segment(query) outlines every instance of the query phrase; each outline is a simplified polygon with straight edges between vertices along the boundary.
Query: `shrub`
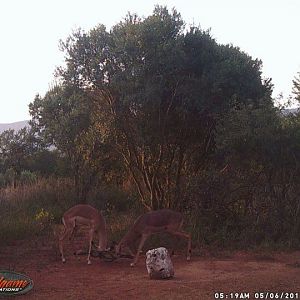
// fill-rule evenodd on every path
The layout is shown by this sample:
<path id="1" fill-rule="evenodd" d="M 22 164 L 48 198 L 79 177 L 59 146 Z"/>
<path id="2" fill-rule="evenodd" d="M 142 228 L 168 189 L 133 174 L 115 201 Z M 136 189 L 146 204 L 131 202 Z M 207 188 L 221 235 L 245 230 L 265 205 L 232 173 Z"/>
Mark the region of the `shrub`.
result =
<path id="1" fill-rule="evenodd" d="M 40 178 L 28 185 L 19 185 L 15 188 L 11 186 L 0 189 L 0 215 L 2 216 L 0 220 L 0 229 L 1 243 L 7 242 L 11 240 L 44 234 L 51 227 L 54 222 L 60 223 L 63 212 L 73 205 L 77 202 L 74 185 L 72 181 L 67 179 L 57 179 L 53 178 L 43 179 Z"/>
<path id="2" fill-rule="evenodd" d="M 34 173 L 26 170 L 21 172 L 19 182 L 24 185 L 29 185 L 35 183 L 37 181 L 37 177 L 35 173 Z"/>
<path id="3" fill-rule="evenodd" d="M 0 173 L 0 188 L 1 188 L 5 187 L 6 183 L 6 182 L 4 174 Z"/>
<path id="4" fill-rule="evenodd" d="M 54 218 L 53 214 L 43 208 L 39 210 L 34 217 L 34 220 L 38 227 L 40 232 L 44 232 L 50 229 L 53 223 L 54 219 Z"/>

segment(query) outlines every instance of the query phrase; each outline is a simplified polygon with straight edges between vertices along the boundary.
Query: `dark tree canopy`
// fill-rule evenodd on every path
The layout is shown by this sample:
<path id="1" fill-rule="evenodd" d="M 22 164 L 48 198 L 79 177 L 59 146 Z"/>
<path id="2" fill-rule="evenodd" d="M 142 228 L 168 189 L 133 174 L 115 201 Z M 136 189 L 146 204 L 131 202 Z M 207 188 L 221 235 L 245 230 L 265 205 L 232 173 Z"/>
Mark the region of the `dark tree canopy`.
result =
<path id="1" fill-rule="evenodd" d="M 177 207 L 184 206 L 182 199 L 186 177 L 201 171 L 215 150 L 215 132 L 220 116 L 234 108 L 249 106 L 255 108 L 272 106 L 271 96 L 272 86 L 270 80 L 263 80 L 261 76 L 261 61 L 253 58 L 238 48 L 230 45 L 220 45 L 211 36 L 209 31 L 204 31 L 197 27 L 186 28 L 180 14 L 174 10 L 170 12 L 164 7 L 157 6 L 149 17 L 143 18 L 130 14 L 109 31 L 101 24 L 87 33 L 79 30 L 60 45 L 66 56 L 66 66 L 57 69 L 57 75 L 61 83 L 43 98 L 37 97 L 30 107 L 34 125 L 62 151 L 68 154 L 77 173 L 90 179 L 102 169 L 106 159 L 120 161 L 136 186 L 142 203 L 146 208 Z"/>
<path id="2" fill-rule="evenodd" d="M 296 100 L 299 102 L 300 102 L 300 72 L 298 72 L 297 77 L 296 75 L 293 81 L 293 86 L 292 91 L 294 95 Z"/>

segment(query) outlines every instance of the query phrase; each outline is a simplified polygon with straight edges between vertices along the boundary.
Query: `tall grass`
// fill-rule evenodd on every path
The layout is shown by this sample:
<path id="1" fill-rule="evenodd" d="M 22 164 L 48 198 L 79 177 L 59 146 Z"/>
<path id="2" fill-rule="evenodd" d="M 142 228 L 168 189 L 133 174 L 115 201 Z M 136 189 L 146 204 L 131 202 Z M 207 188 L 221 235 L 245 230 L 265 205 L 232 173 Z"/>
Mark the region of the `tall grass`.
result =
<path id="1" fill-rule="evenodd" d="M 12 187 L 0 188 L 0 244 L 4 244 L 17 239 L 21 239 L 41 234 L 53 223 L 60 222 L 62 213 L 70 206 L 77 202 L 74 185 L 71 180 L 65 179 L 48 178 L 48 179 L 41 178 L 31 184 L 17 186 L 16 188 Z"/>
<path id="2" fill-rule="evenodd" d="M 76 188 L 73 181 L 69 179 L 49 178 L 39 178 L 31 183 L 21 184 L 16 187 L 8 187 L 0 189 L 0 245 L 8 243 L 15 240 L 41 236 L 45 233 L 54 232 L 57 234 L 58 227 L 54 224 L 61 224 L 61 218 L 63 214 L 67 209 L 76 204 L 81 202 L 76 195 Z M 107 222 L 109 240 L 118 241 L 131 225 L 138 214 L 136 204 L 136 199 L 117 187 L 113 186 L 105 186 L 103 187 L 96 187 L 92 189 L 88 197 L 87 202 L 102 211 Z"/>

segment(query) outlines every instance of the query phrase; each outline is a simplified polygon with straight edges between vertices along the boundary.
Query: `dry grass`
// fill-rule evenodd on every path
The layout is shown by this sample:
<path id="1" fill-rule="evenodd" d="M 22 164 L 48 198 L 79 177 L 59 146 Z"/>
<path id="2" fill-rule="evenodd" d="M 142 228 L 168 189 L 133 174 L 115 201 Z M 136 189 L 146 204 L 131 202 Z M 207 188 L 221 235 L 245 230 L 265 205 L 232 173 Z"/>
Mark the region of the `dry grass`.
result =
<path id="1" fill-rule="evenodd" d="M 44 178 L 40 178 L 36 182 L 26 185 L 20 185 L 15 188 L 9 187 L 0 189 L 0 244 L 6 244 L 19 239 L 32 238 L 37 241 L 44 237 L 57 240 L 58 236 L 61 231 L 61 216 L 71 206 L 78 202 L 76 195 L 74 183 L 70 179 Z M 133 223 L 138 214 L 133 211 L 120 212 L 116 213 L 115 210 L 111 210 L 109 204 L 104 213 L 105 217 L 107 221 L 109 241 L 118 241 Z M 102 204 L 110 203 L 110 201 L 126 201 L 126 195 L 112 189 L 111 191 L 103 190 L 94 191 L 95 195 L 91 197 L 91 204 L 99 208 L 107 206 Z M 107 202 L 103 203 L 104 199 Z"/>
<path id="2" fill-rule="evenodd" d="M 20 185 L 15 188 L 9 187 L 0 189 L 0 243 L 6 243 L 17 239 L 21 239 L 32 236 L 45 234 L 51 227 L 51 225 L 59 220 L 64 210 L 76 202 L 75 191 L 72 181 L 63 179 L 58 179 L 50 178 L 48 179 L 38 179 L 35 183 L 28 185 Z"/>

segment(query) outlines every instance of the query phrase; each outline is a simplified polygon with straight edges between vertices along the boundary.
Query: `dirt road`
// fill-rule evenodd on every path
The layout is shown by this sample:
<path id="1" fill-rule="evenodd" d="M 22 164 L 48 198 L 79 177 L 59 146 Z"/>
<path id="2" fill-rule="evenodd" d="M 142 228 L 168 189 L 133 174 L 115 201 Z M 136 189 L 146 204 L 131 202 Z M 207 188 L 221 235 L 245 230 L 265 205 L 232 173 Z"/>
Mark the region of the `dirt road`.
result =
<path id="1" fill-rule="evenodd" d="M 29 294 L 19 297 L 22 299 L 109 299 L 215 299 L 215 293 L 224 293 L 224 299 L 255 299 L 256 292 L 280 292 L 297 293 L 300 300 L 300 268 L 296 262 L 300 260 L 300 252 L 263 254 L 239 252 L 228 254 L 194 256 L 188 263 L 182 255 L 174 256 L 173 260 L 175 271 L 175 278 L 171 280 L 158 281 L 149 279 L 146 270 L 143 255 L 135 268 L 129 267 L 129 260 L 125 259 L 112 262 L 104 262 L 94 258 L 92 265 L 87 265 L 85 257 L 78 260 L 69 254 L 67 264 L 61 264 L 58 255 L 54 253 L 52 248 L 42 247 L 31 247 L 27 248 L 20 245 L 0 248 L 0 269 L 10 269 L 27 275 L 34 280 L 34 288 Z M 297 300 L 297 294 L 286 295 L 280 294 L 285 299 L 290 299 L 292 295 Z M 273 296 L 269 294 L 269 299 Z"/>

